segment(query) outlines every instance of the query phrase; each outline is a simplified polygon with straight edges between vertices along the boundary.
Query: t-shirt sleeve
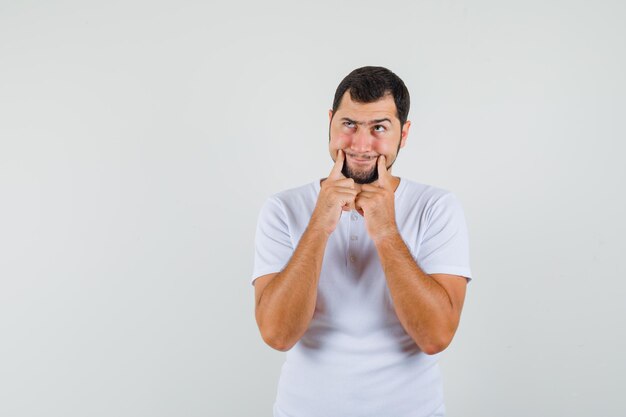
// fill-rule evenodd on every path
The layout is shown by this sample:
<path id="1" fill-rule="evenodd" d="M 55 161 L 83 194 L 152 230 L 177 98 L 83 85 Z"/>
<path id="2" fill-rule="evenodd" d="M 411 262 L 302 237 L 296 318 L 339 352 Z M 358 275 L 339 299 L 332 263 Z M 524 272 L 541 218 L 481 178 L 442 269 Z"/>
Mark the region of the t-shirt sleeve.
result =
<path id="1" fill-rule="evenodd" d="M 284 268 L 293 253 L 294 249 L 290 235 L 285 211 L 279 199 L 275 197 L 271 197 L 266 201 L 261 210 L 258 218 L 255 237 L 255 251 L 253 271 L 251 279 L 252 286 L 256 278 L 267 274 L 279 272 Z"/>
<path id="2" fill-rule="evenodd" d="M 454 194 L 448 193 L 437 200 L 426 212 L 426 227 L 417 258 L 419 266 L 428 274 L 438 273 L 458 275 L 466 277 L 468 282 L 472 279 L 469 258 L 469 238 L 464 213 L 460 203 Z"/>

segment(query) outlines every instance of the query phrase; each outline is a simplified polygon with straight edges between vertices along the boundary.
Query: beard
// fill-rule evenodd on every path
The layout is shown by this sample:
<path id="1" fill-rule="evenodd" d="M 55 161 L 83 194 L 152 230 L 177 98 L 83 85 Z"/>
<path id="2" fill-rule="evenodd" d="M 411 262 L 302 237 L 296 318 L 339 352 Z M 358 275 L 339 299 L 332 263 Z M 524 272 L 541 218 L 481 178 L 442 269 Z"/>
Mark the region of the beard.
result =
<path id="1" fill-rule="evenodd" d="M 368 171 L 358 171 L 351 168 L 349 166 L 346 159 L 343 166 L 342 170 L 342 174 L 347 178 L 351 178 L 358 184 L 370 184 L 378 179 L 378 173 L 377 164 L 374 164 L 372 168 Z"/>
<path id="2" fill-rule="evenodd" d="M 379 174 L 378 176 L 377 161 L 376 162 L 371 170 L 367 171 L 358 171 L 354 170 L 348 166 L 346 157 L 342 169 L 342 174 L 347 178 L 351 178 L 358 184 L 370 184 L 378 180 Z M 399 153 L 401 146 L 401 135 L 396 152 L 394 160 L 390 165 L 386 167 L 388 171 L 395 162 Z M 330 126 L 331 121 L 329 124 L 329 144 L 331 140 Z M 344 153 L 345 156 L 345 150 Z"/>
<path id="3" fill-rule="evenodd" d="M 346 158 L 343 165 L 341 173 L 347 178 L 351 178 L 358 184 L 370 184 L 374 182 L 379 179 L 378 168 L 378 160 L 369 171 L 361 171 L 352 169 L 348 164 L 347 158 Z M 391 164 L 385 168 L 388 170 L 392 167 L 395 162 L 399 153 L 400 149 L 400 142 L 396 152 L 396 156 Z"/>

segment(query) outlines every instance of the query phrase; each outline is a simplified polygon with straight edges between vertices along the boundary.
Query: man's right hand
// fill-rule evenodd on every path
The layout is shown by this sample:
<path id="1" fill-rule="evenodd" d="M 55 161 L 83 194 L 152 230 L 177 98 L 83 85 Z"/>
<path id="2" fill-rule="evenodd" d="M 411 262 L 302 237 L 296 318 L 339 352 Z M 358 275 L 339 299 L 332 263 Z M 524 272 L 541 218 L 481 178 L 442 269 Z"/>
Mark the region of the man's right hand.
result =
<path id="1" fill-rule="evenodd" d="M 355 209 L 355 199 L 359 191 L 357 186 L 352 178 L 346 178 L 342 173 L 345 156 L 343 150 L 338 150 L 336 161 L 328 177 L 322 182 L 320 191 L 316 205 L 309 223 L 309 227 L 322 230 L 328 235 L 334 231 L 338 223 L 342 210 L 347 211 Z"/>

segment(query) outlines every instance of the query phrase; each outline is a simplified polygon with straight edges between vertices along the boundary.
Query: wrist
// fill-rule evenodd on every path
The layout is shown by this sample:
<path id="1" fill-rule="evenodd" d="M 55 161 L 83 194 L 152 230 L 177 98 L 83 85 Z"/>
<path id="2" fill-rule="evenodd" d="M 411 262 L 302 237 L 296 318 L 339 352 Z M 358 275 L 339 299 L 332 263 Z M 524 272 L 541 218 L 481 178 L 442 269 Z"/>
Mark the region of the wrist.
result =
<path id="1" fill-rule="evenodd" d="M 375 235 L 371 237 L 373 241 L 376 246 L 383 245 L 392 244 L 398 240 L 398 239 L 402 239 L 397 226 L 394 224 L 387 227 L 380 228 Z"/>
<path id="2" fill-rule="evenodd" d="M 315 235 L 327 239 L 332 233 L 334 229 L 324 225 L 324 223 L 319 221 L 313 217 L 312 217 L 307 226 L 305 233 Z"/>

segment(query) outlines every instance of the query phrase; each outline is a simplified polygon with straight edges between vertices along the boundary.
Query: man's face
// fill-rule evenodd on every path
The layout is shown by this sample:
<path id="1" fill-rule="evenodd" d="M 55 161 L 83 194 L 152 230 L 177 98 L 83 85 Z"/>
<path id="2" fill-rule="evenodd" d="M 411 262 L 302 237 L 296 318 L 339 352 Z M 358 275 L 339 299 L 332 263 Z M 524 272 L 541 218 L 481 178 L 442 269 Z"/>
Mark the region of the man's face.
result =
<path id="1" fill-rule="evenodd" d="M 392 95 L 386 95 L 378 101 L 370 103 L 359 103 L 352 100 L 349 91 L 347 91 L 334 115 L 329 111 L 330 124 L 329 131 L 329 150 L 332 160 L 336 160 L 338 149 L 343 150 L 346 158 L 342 172 L 347 178 L 353 178 L 356 182 L 361 184 L 372 183 L 378 179 L 377 160 L 378 155 L 385 155 L 387 163 L 387 170 L 394 163 L 400 148 L 404 147 L 410 124 L 408 120 L 402 128 L 396 114 L 396 107 Z"/>

